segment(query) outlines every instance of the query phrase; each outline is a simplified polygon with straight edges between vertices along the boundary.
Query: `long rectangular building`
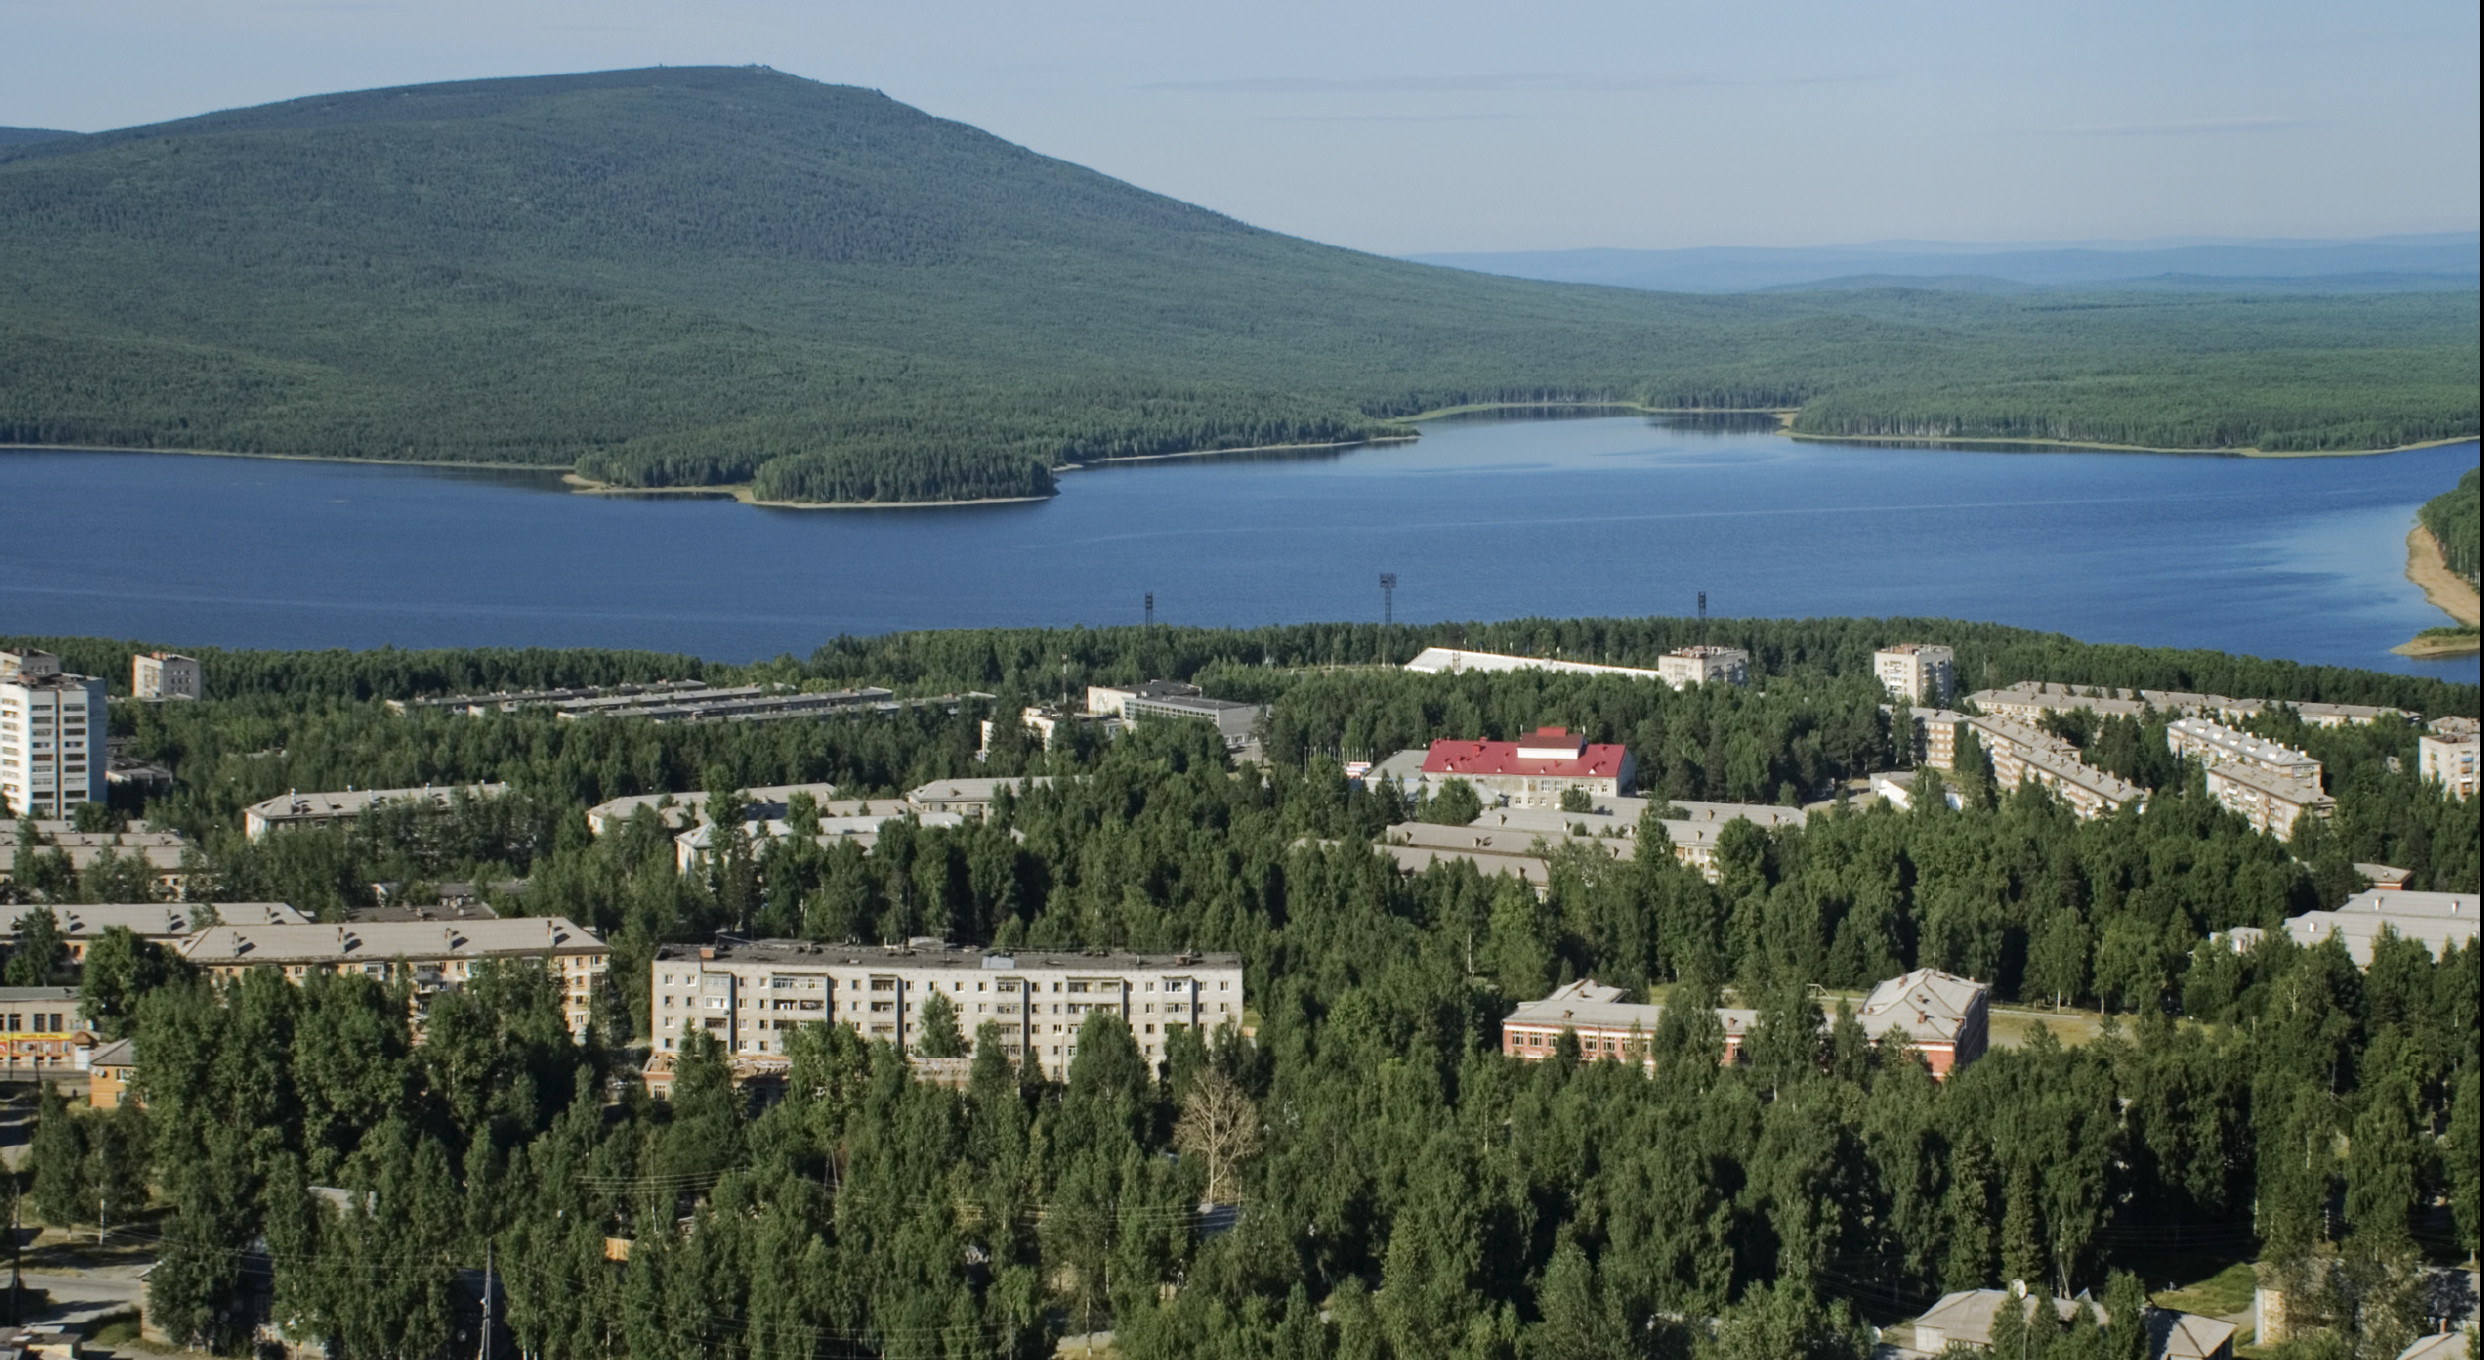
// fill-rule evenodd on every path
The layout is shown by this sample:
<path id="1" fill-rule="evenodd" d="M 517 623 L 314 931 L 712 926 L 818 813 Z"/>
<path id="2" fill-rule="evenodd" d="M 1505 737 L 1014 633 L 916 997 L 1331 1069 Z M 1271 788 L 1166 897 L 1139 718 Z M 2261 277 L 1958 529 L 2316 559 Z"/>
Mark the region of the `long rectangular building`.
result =
<path id="1" fill-rule="evenodd" d="M 564 1019 L 573 1036 L 583 1040 L 590 1020 L 593 993 L 606 970 L 611 951 L 599 937 L 563 917 L 495 919 L 470 918 L 449 922 L 359 922 L 344 924 L 215 925 L 198 932 L 183 943 L 179 952 L 208 973 L 234 979 L 258 968 L 277 969 L 297 985 L 310 973 L 359 972 L 385 982 L 406 978 L 414 985 L 418 1008 L 436 991 L 462 985 L 485 959 L 541 963 L 562 992 Z"/>
<path id="2" fill-rule="evenodd" d="M 2284 926 L 2297 944 L 2310 949 L 2333 935 L 2340 936 L 2359 967 L 2370 966 L 2375 944 L 2384 931 L 2424 944 L 2437 958 L 2449 947 L 2474 948 L 2480 899 L 2473 893 L 2418 892 L 2401 889 L 2371 889 L 2355 894 L 2335 910 L 2311 912 L 2288 920 Z"/>
<path id="3" fill-rule="evenodd" d="M 668 829 L 680 831 L 707 821 L 705 809 L 712 796 L 707 790 L 632 795 L 609 800 L 589 808 L 586 815 L 590 834 L 599 837 L 629 821 L 641 808 L 653 808 Z M 740 790 L 748 811 L 764 818 L 784 816 L 791 796 L 807 792 L 816 802 L 825 803 L 834 798 L 836 786 L 827 782 L 770 786 L 756 786 Z"/>
<path id="4" fill-rule="evenodd" d="M 1245 1002 L 1242 961 L 1237 954 L 1164 953 L 990 952 L 923 941 L 899 949 L 832 946 L 783 939 L 747 943 L 661 947 L 650 966 L 652 1047 L 657 1056 L 676 1051 L 688 1030 L 705 1030 L 733 1058 L 782 1055 L 793 1032 L 805 1023 L 834 1022 L 911 1053 L 921 1041 L 921 1008 L 934 993 L 947 995 L 971 1051 L 985 1022 L 1000 1025 L 1002 1049 L 1013 1063 L 1064 1079 L 1084 1020 L 1101 1010 L 1121 1016 L 1150 1064 L 1162 1062 L 1169 1036 L 1180 1029 L 1244 1024 Z"/>
<path id="5" fill-rule="evenodd" d="M 1530 670 L 1671 682 L 1657 670 L 1434 647 L 1425 649 L 1402 668 L 1412 672 L 1432 674 L 1455 674 L 1468 671 L 1487 672 L 1508 672 Z"/>
<path id="6" fill-rule="evenodd" d="M 2129 803 L 2144 803 L 2146 789 L 2085 763 L 2073 745 L 2024 721 L 1985 715 L 1971 716 L 1945 710 L 1911 709 L 1919 763 L 1954 772 L 1965 735 L 1973 734 L 1992 763 L 1995 780 L 2004 790 L 2030 780 L 2051 789 L 2083 817 L 2101 816 Z"/>
<path id="7" fill-rule="evenodd" d="M 447 810 L 459 796 L 476 799 L 500 796 L 508 790 L 504 782 L 461 786 L 440 785 L 411 788 L 302 793 L 298 791 L 251 805 L 244 810 L 245 831 L 249 839 L 258 840 L 275 830 L 323 827 L 351 822 L 379 806 L 413 802 L 437 810 Z"/>
<path id="8" fill-rule="evenodd" d="M 2313 780 L 2290 778 L 2252 764 L 2211 764 L 2206 771 L 2207 791 L 2225 806 L 2248 819 L 2256 829 L 2280 839 L 2290 838 L 2301 818 L 2308 816 L 2326 821 L 2334 815 L 2335 801 Z"/>
<path id="9" fill-rule="evenodd" d="M 1922 1055 L 1940 1080 L 1981 1056 L 1988 1046 L 1988 985 L 1927 968 L 1879 983 L 1854 1014 L 1868 1036 L 1878 1043 L 1900 1038 Z M 1564 986 L 1540 1001 L 1521 1004 L 1503 1020 L 1503 1054 L 1536 1062 L 1554 1053 L 1561 1033 L 1576 1034 L 1583 1056 L 1640 1062 L 1650 1073 L 1655 1069 L 1650 1044 L 1662 1019 L 1663 1005 L 1622 1002 L 1623 990 L 1586 979 Z M 1759 1017 L 1754 1009 L 1720 1007 L 1715 1011 L 1724 1033 L 1726 1066 L 1745 1061 L 1744 1046 Z"/>
<path id="10" fill-rule="evenodd" d="M 1617 744 L 1589 744 L 1583 736 L 1558 727 L 1542 727 L 1516 741 L 1475 741 L 1437 740 L 1432 743 L 1420 770 L 1434 784 L 1456 777 L 1517 807 L 1557 807 L 1562 795 L 1574 789 L 1605 800 L 1633 791 L 1636 765 L 1627 749 Z"/>
<path id="11" fill-rule="evenodd" d="M 210 922 L 238 926 L 310 924 L 310 918 L 284 903 L 221 903 L 217 904 L 151 903 L 65 904 L 50 907 L 72 962 L 83 964 L 87 949 L 97 937 L 113 927 L 128 928 L 142 940 L 173 947 Z M 23 917 L 39 908 L 31 904 L 0 905 L 0 943 L 14 945 Z"/>
<path id="12" fill-rule="evenodd" d="M 2242 698 L 2195 692 L 2071 685 L 2039 681 L 2023 681 L 2005 688 L 1979 691 L 1971 696 L 1979 711 L 2033 723 L 2048 712 L 2086 711 L 2105 716 L 2139 717 L 2148 713 L 2239 721 L 2282 708 L 2291 708 L 2305 723 L 2325 727 L 2366 724 L 2387 716 L 2410 717 L 2404 710 L 2389 707 Z"/>
<path id="13" fill-rule="evenodd" d="M 2174 755 L 2210 766 L 2225 765 L 2249 766 L 2281 777 L 2318 783 L 2322 773 L 2322 762 L 2304 752 L 2204 718 L 2184 717 L 2167 724 L 2167 745 Z"/>

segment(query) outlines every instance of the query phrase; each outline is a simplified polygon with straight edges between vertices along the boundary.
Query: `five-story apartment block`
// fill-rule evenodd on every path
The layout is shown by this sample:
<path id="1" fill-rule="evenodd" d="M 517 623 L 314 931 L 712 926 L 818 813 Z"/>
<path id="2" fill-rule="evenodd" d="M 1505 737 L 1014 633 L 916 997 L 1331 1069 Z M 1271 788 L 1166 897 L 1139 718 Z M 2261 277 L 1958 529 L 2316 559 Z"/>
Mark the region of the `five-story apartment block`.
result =
<path id="1" fill-rule="evenodd" d="M 1150 1063 L 1163 1061 L 1169 1036 L 1182 1029 L 1244 1024 L 1242 960 L 1235 954 L 1166 953 L 986 952 L 922 940 L 903 948 L 832 946 L 783 939 L 745 943 L 661 947 L 650 966 L 652 1039 L 655 1053 L 677 1052 L 688 1031 L 704 1030 L 735 1058 L 783 1055 L 794 1032 L 807 1023 L 834 1022 L 912 1053 L 920 1045 L 922 1008 L 935 993 L 947 997 L 971 1051 L 985 1022 L 998 1024 L 1002 1049 L 1015 1064 L 1036 1067 L 1053 1080 L 1065 1077 L 1081 1025 L 1098 1011 L 1120 1015 Z"/>

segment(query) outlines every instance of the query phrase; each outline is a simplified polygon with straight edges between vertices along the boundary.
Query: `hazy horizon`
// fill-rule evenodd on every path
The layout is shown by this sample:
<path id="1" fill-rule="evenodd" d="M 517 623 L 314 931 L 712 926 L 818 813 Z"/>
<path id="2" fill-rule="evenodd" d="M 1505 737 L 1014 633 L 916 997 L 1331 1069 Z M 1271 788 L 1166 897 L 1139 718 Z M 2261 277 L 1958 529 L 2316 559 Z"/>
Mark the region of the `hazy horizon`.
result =
<path id="1" fill-rule="evenodd" d="M 137 0 L 108 8 L 54 0 L 0 0 L 0 124 L 95 131 L 316 94 L 442 80 L 648 66 L 759 63 L 830 83 L 862 85 L 1049 155 L 1282 232 L 1384 254 L 1939 241 L 2004 245 L 2197 238 L 2345 240 L 2475 230 L 2480 190 L 2476 7 L 2222 3 L 2170 8 L 2125 1 L 2067 11 L 2012 11 L 1961 4 L 1872 12 L 1813 0 L 1761 12 L 1586 0 L 1548 19 L 1470 0 L 1426 5 L 1281 1 L 1242 13 L 1183 13 L 1080 0 L 1038 10 L 981 0 L 898 8 L 751 0 L 725 11 L 668 0 L 428 0 L 306 7 L 297 0 Z"/>

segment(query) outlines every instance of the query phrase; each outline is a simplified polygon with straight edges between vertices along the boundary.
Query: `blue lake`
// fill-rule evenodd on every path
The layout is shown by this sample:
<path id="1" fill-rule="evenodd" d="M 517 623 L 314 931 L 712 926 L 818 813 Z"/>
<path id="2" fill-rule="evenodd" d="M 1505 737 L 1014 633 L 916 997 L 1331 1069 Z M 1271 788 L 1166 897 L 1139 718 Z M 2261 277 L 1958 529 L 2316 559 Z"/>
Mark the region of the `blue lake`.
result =
<path id="1" fill-rule="evenodd" d="M 2477 463 L 2476 443 L 2354 459 L 2266 459 L 1875 447 L 1794 442 L 1755 422 L 1599 418 L 1437 422 L 1420 441 L 1310 458 L 1181 460 L 1065 473 L 1060 497 L 1036 504 L 840 512 L 769 510 L 712 500 L 598 498 L 564 493 L 549 476 L 133 453 L 0 452 L 0 536 L 15 545 L 0 572 L 0 632 L 101 635 L 235 647 L 574 645 L 653 648 L 733 661 L 812 649 L 831 635 L 918 628 L 1136 623 L 1151 591 L 1161 620 L 1209 626 L 1378 617 L 1380 571 L 1397 572 L 1400 621 L 1691 612 L 1702 589 L 1718 616 L 1941 615 L 2060 631 L 2088 640 L 2207 648 L 2476 681 L 2477 658 L 2415 663 L 2387 649 L 2446 619 L 2402 575 L 2413 509 Z"/>

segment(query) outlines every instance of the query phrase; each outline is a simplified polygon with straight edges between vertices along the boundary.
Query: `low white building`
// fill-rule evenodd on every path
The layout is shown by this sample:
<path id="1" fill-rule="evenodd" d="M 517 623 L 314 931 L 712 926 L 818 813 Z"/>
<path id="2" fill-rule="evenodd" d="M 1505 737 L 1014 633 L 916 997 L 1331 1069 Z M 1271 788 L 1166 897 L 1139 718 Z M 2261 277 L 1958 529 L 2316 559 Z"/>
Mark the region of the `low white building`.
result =
<path id="1" fill-rule="evenodd" d="M 924 827 L 957 827 L 966 824 L 966 815 L 951 811 L 921 811 L 894 799 L 882 799 L 874 803 L 861 800 L 825 806 L 811 839 L 824 848 L 849 841 L 868 851 L 875 847 L 887 822 L 911 818 Z M 722 832 L 711 821 L 675 836 L 677 870 L 685 875 L 703 867 Z M 771 842 L 784 840 L 796 835 L 787 821 L 777 818 L 745 822 L 742 827 L 755 855 Z"/>
<path id="2" fill-rule="evenodd" d="M 2300 947 L 2315 947 L 2333 935 L 2340 937 L 2359 967 L 2369 967 L 2377 940 L 2384 930 L 2421 943 L 2438 958 L 2451 945 L 2471 949 L 2477 937 L 2478 897 L 2474 894 L 2430 892 L 2377 888 L 2356 893 L 2334 911 L 2315 911 L 2287 920 L 2284 928 Z"/>
<path id="3" fill-rule="evenodd" d="M 1716 683 L 1744 685 L 1749 682 L 1751 658 L 1746 650 L 1722 646 L 1697 645 L 1679 649 L 1660 657 L 1658 663 L 1658 676 L 1677 691 L 1698 684 Z"/>
<path id="4" fill-rule="evenodd" d="M 1434 647 L 1425 649 L 1402 668 L 1411 672 L 1431 674 L 1455 674 L 1470 671 L 1497 673 L 1531 670 L 1573 674 L 1606 675 L 1622 678 L 1664 681 L 1666 677 L 1657 670 Z"/>
<path id="5" fill-rule="evenodd" d="M 586 815 L 591 834 L 599 836 L 628 822 L 642 807 L 653 808 L 668 828 L 678 831 L 707 820 L 705 809 L 711 795 L 703 790 L 686 792 L 635 795 L 610 800 L 590 808 Z M 806 794 L 823 806 L 835 797 L 836 785 L 822 782 L 753 787 L 741 790 L 746 813 L 758 819 L 783 816 L 794 794 Z"/>
<path id="6" fill-rule="evenodd" d="M 925 814 L 954 812 L 973 818 L 987 817 L 1004 789 L 1018 796 L 1054 782 L 1054 776 L 1017 776 L 1009 777 L 942 779 L 920 785 L 906 794 L 906 802 Z"/>

